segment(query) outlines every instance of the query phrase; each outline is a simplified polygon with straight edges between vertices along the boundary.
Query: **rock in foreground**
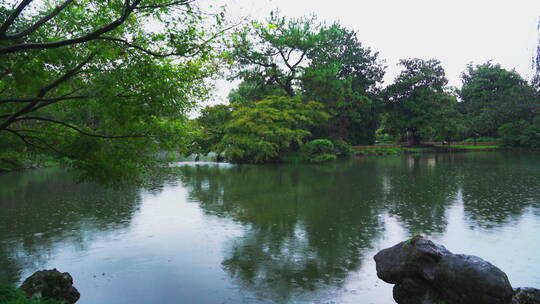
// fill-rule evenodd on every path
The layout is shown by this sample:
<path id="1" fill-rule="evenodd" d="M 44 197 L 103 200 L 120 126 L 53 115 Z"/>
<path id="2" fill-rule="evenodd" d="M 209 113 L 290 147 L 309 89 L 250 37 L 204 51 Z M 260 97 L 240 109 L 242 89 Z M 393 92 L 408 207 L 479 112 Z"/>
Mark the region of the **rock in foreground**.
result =
<path id="1" fill-rule="evenodd" d="M 392 295 L 398 304 L 436 304 L 440 303 L 457 304 L 508 304 L 512 303 L 513 290 L 505 273 L 495 266 L 476 256 L 450 253 L 444 246 L 435 244 L 419 235 L 412 239 L 383 250 L 375 255 L 377 273 L 378 277 L 388 283 L 395 284 Z"/>
<path id="2" fill-rule="evenodd" d="M 62 273 L 55 269 L 51 270 L 44 270 L 36 272 L 24 281 L 20 288 L 22 290 L 31 298 L 48 298 L 62 301 L 67 304 L 74 304 L 80 297 L 80 293 L 73 286 L 73 280 L 70 274 L 66 272 Z"/>

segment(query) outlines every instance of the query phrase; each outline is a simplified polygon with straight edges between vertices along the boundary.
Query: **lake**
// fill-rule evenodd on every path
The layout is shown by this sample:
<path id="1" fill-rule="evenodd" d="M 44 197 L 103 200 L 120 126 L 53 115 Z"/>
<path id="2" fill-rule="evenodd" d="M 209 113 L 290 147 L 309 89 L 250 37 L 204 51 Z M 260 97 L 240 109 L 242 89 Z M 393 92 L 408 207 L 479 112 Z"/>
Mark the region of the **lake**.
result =
<path id="1" fill-rule="evenodd" d="M 0 280 L 18 283 L 38 269 L 54 268 L 71 273 L 76 287 L 82 294 L 79 304 L 201 303 L 392 303 L 392 286 L 377 279 L 373 254 L 418 233 L 445 245 L 451 252 L 477 255 L 491 262 L 506 272 L 513 286 L 540 287 L 540 155 L 531 153 L 476 152 L 466 153 L 352 158 L 322 165 L 239 165 L 193 162 L 175 164 L 178 174 L 161 180 L 149 189 L 133 188 L 114 190 L 90 183 L 76 183 L 72 175 L 60 168 L 41 169 L 0 175 Z"/>

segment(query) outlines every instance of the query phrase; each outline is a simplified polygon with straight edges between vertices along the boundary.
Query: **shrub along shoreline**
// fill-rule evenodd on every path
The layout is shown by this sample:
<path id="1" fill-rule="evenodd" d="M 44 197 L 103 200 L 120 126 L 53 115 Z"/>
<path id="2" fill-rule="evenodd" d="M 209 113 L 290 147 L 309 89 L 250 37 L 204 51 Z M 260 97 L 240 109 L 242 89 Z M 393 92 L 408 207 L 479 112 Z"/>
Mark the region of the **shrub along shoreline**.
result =
<path id="1" fill-rule="evenodd" d="M 427 145 L 418 147 L 395 145 L 389 145 L 357 146 L 353 147 L 354 153 L 357 156 L 361 156 L 370 155 L 374 156 L 379 155 L 393 155 L 404 154 L 427 153 L 441 153 L 464 152 L 495 151 L 500 151 L 517 150 L 519 149 L 504 146 L 497 143 L 485 143 L 477 145 L 473 145 L 466 143 L 458 143 L 450 145 L 444 144 L 439 144 Z"/>

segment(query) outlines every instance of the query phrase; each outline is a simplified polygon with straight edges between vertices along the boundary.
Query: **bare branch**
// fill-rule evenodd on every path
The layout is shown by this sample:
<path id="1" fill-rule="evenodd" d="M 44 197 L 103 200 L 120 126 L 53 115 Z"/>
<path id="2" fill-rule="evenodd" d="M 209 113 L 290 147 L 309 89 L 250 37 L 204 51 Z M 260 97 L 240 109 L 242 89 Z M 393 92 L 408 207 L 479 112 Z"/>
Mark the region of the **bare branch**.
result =
<path id="1" fill-rule="evenodd" d="M 295 68 L 301 63 L 307 52 L 306 49 L 302 54 L 300 58 L 292 67 L 293 69 Z"/>

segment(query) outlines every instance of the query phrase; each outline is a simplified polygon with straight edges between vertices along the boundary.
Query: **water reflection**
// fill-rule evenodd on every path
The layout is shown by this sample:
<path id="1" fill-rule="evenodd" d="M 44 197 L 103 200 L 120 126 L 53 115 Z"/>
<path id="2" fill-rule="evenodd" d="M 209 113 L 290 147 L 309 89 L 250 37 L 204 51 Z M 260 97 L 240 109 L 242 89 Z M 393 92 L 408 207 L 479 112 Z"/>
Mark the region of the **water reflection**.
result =
<path id="1" fill-rule="evenodd" d="M 0 281 L 16 282 L 20 279 L 21 271 L 28 268 L 35 269 L 43 265 L 57 253 L 52 250 L 62 243 L 67 243 L 83 251 L 92 240 L 95 231 L 112 231 L 126 228 L 140 204 L 139 189 L 125 189 L 121 191 L 106 189 L 90 183 L 76 183 L 71 175 L 59 168 L 55 168 L 0 175 L 0 195 L 1 201 L 0 224 Z"/>
<path id="2" fill-rule="evenodd" d="M 181 168 L 183 185 L 188 189 L 191 200 L 198 202 L 206 213 L 233 219 L 249 228 L 244 235 L 228 243 L 222 264 L 224 269 L 243 286 L 251 289 L 261 298 L 273 297 L 281 302 L 309 291 L 320 290 L 329 286 L 341 287 L 348 274 L 359 269 L 366 254 L 383 233 L 382 213 L 396 218 L 408 235 L 421 234 L 441 237 L 447 229 L 450 209 L 463 203 L 469 226 L 482 225 L 492 227 L 503 225 L 511 216 L 518 216 L 528 207 L 538 207 L 540 176 L 538 158 L 534 155 L 524 155 L 514 161 L 505 161 L 509 155 L 493 154 L 480 154 L 417 155 L 402 157 L 356 159 L 323 166 L 238 166 L 194 165 Z"/>
<path id="3" fill-rule="evenodd" d="M 189 191 L 191 199 L 199 202 L 205 211 L 212 214 L 231 217 L 249 227 L 246 234 L 229 242 L 222 265 L 230 275 L 252 289 L 262 298 L 273 297 L 280 301 L 284 301 L 296 293 L 315 290 L 329 284 L 340 286 L 350 271 L 358 268 L 362 260 L 364 249 L 369 248 L 372 240 L 379 235 L 381 228 L 377 210 L 376 198 L 381 196 L 381 182 L 358 171 L 352 162 L 326 166 L 267 166 L 263 168 L 252 166 L 237 166 L 228 168 L 217 166 L 187 166 L 182 168 L 182 180 Z M 375 162 L 369 162 L 364 169 L 371 171 L 377 170 Z"/>
<path id="4" fill-rule="evenodd" d="M 402 158 L 396 158 L 392 161 L 388 160 L 385 173 L 384 171 L 386 187 L 385 195 L 382 199 L 389 213 L 399 219 L 408 231 L 410 235 L 421 234 L 443 233 L 447 224 L 446 217 L 446 210 L 456 199 L 459 187 L 459 176 L 453 162 L 448 161 L 448 155 L 413 155 Z"/>
<path id="5" fill-rule="evenodd" d="M 136 189 L 112 190 L 88 183 L 76 184 L 68 173 L 58 168 L 0 175 L 0 279 L 16 282 L 38 268 L 55 267 L 72 272 L 82 293 L 81 304 L 106 303 L 129 304 L 169 302 L 179 299 L 194 303 L 391 303 L 391 287 L 377 282 L 372 257 L 376 251 L 416 233 L 422 233 L 446 245 L 450 250 L 483 256 L 507 272 L 512 282 L 532 286 L 540 284 L 537 234 L 540 229 L 540 157 L 536 154 L 466 153 L 460 154 L 418 155 L 387 157 L 363 157 L 322 165 L 291 165 L 243 166 L 209 163 L 184 163 L 178 165 L 176 175 L 168 175 L 153 182 L 153 192 Z"/>
<path id="6" fill-rule="evenodd" d="M 530 207 L 540 208 L 540 158 L 533 154 L 517 154 L 513 155 L 503 154 L 487 154 L 490 156 L 479 154 L 472 154 L 467 157 L 466 170 L 462 170 L 462 183 L 464 208 L 471 226 L 480 226 L 486 228 L 495 228 L 516 220 Z"/>

